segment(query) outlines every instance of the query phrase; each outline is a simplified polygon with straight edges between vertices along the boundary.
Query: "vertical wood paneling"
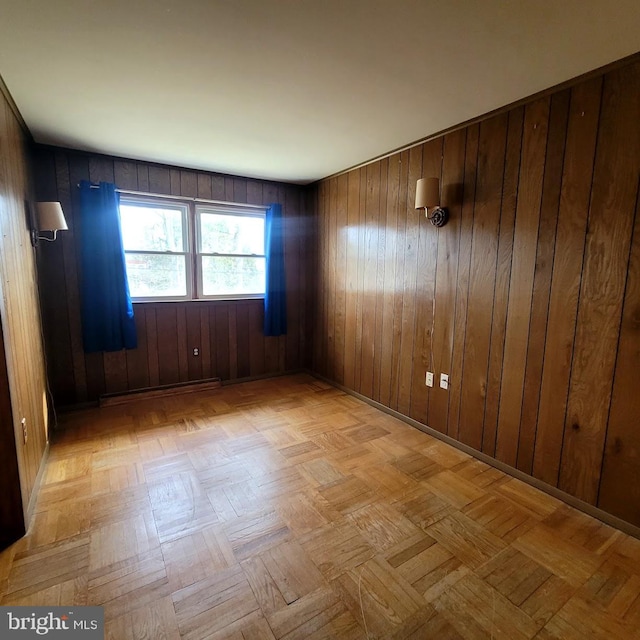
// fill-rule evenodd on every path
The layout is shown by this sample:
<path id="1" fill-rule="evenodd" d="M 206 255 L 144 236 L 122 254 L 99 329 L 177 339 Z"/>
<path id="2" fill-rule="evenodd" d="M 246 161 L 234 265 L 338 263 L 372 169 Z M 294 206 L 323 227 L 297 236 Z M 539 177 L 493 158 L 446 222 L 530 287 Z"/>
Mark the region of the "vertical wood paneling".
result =
<path id="1" fill-rule="evenodd" d="M 17 444 L 14 431 L 14 421 L 11 401 L 2 327 L 0 322 L 0 479 L 3 489 L 3 494 L 0 500 L 0 551 L 23 535 L 26 529 L 23 511 L 18 460 Z"/>
<path id="2" fill-rule="evenodd" d="M 526 360 L 520 431 L 517 456 L 517 468 L 531 475 L 532 468 L 544 349 L 546 339 L 550 289 L 557 224 L 569 102 L 569 92 L 565 91 L 553 96 L 551 102 L 543 187 L 531 309 L 531 313 Z"/>
<path id="3" fill-rule="evenodd" d="M 128 390 L 128 378 L 126 353 L 123 351 L 115 352 L 105 353 L 103 359 L 105 382 L 105 388 L 107 393 L 122 392 Z"/>
<path id="4" fill-rule="evenodd" d="M 362 310 L 361 365 L 360 392 L 368 397 L 372 397 L 373 393 L 376 295 L 378 232 L 380 172 L 380 162 L 375 162 L 366 167 L 366 180 L 363 259 L 364 270 L 363 277 Z"/>
<path id="5" fill-rule="evenodd" d="M 151 387 L 160 385 L 160 370 L 158 344 L 158 337 L 157 316 L 155 307 L 148 307 L 144 309 L 147 343 L 147 347 L 149 374 L 149 382 Z"/>
<path id="6" fill-rule="evenodd" d="M 345 303 L 345 338 L 344 361 L 344 384 L 350 388 L 355 389 L 355 373 L 356 339 L 355 329 L 356 325 L 357 275 L 358 253 L 358 219 L 359 197 L 359 175 L 357 171 L 353 171 L 348 174 L 347 195 L 347 222 L 346 226 L 347 248 Z M 318 190 L 322 198 L 323 183 Z M 323 279 L 322 272 L 318 278 Z M 321 340 L 318 335 L 316 341 Z"/>
<path id="7" fill-rule="evenodd" d="M 415 216 L 419 226 L 415 297 L 415 321 L 411 394 L 409 416 L 426 424 L 429 394 L 425 385 L 426 371 L 432 367 L 432 332 L 434 324 L 433 306 L 437 261 L 439 230 L 428 221 L 422 210 L 415 210 L 415 195 L 409 204 L 409 215 Z M 422 168 L 421 177 L 441 177 L 443 139 L 439 138 L 422 145 Z"/>
<path id="8" fill-rule="evenodd" d="M 262 301 L 259 303 L 250 305 L 249 318 L 249 343 L 250 365 L 250 375 L 255 376 L 260 374 L 265 370 L 264 347 L 264 336 L 262 331 L 264 316 Z"/>
<path id="9" fill-rule="evenodd" d="M 601 97 L 602 77 L 572 88 L 563 170 L 548 317 L 548 330 L 545 345 L 533 469 L 534 476 L 552 485 L 557 485 L 568 392 L 584 247 Z"/>
<path id="10" fill-rule="evenodd" d="M 347 203 L 348 181 L 347 175 L 342 175 L 337 180 L 336 205 L 336 264 L 335 268 L 336 274 L 336 279 L 335 283 L 336 289 L 335 304 L 336 314 L 334 330 L 335 338 L 335 378 L 340 384 L 344 383 L 345 373 L 345 327 L 346 305 L 346 282 L 347 248 L 348 244 L 347 231 L 348 222 L 347 215 Z"/>
<path id="11" fill-rule="evenodd" d="M 604 82 L 602 108 L 595 164 L 573 357 L 560 477 L 560 488 L 592 504 L 596 501 L 609 411 L 623 300 L 629 257 L 629 250 L 640 167 L 640 64 L 609 73 Z"/>
<path id="12" fill-rule="evenodd" d="M 57 405 L 68 405 L 95 399 L 101 394 L 219 376 L 226 379 L 298 370 L 307 360 L 310 315 L 303 312 L 307 305 L 309 252 L 301 244 L 310 238 L 307 229 L 310 219 L 305 209 L 304 188 L 184 169 L 106 156 L 99 156 L 50 147 L 38 147 L 35 156 L 39 199 L 61 201 L 69 224 L 69 231 L 60 235 L 58 242 L 38 248 L 42 253 L 42 300 L 49 357 L 52 389 Z M 262 301 L 171 303 L 135 303 L 134 308 L 138 330 L 138 350 L 105 354 L 83 354 L 81 334 L 80 297 L 81 270 L 77 262 L 81 232 L 75 224 L 80 201 L 77 185 L 82 179 L 114 181 L 121 189 L 188 197 L 210 198 L 254 204 L 281 202 L 285 224 L 285 267 L 288 286 L 287 313 L 289 328 L 286 336 L 265 340 L 262 334 Z M 217 322 L 216 309 L 221 304 L 224 324 Z M 193 356 L 193 348 L 198 348 L 201 355 Z"/>
<path id="13" fill-rule="evenodd" d="M 287 291 L 297 299 L 302 289 L 302 278 L 299 246 L 300 242 L 301 211 L 300 194 L 298 189 L 288 188 L 285 193 L 283 207 L 289 214 L 285 220 L 286 227 L 285 234 L 285 253 L 289 258 L 286 263 L 286 277 Z M 289 305 L 287 307 L 287 324 L 289 328 L 285 339 L 286 343 L 285 354 L 286 360 L 285 369 L 292 370 L 297 366 L 299 367 L 300 357 L 299 351 L 303 333 L 300 329 L 302 321 L 301 310 L 302 305 Z"/>
<path id="14" fill-rule="evenodd" d="M 188 372 L 189 368 L 188 360 L 191 353 L 189 349 L 187 338 L 187 321 L 186 314 L 187 308 L 183 305 L 173 305 L 176 316 L 176 347 L 178 367 L 178 380 L 185 383 L 189 378 Z"/>
<path id="15" fill-rule="evenodd" d="M 220 175 L 212 175 L 212 199 L 224 201 L 225 197 L 225 181 L 224 176 Z M 263 204 L 262 191 L 262 187 L 260 190 L 260 197 L 258 201 L 254 202 L 254 204 Z"/>
<path id="16" fill-rule="evenodd" d="M 509 286 L 511 274 L 515 220 L 521 157 L 522 138 L 524 119 L 524 107 L 510 111 L 509 116 L 505 162 L 505 170 L 503 180 L 499 235 L 491 335 L 483 433 L 482 451 L 491 456 L 495 455 L 500 390 L 502 384 L 503 362 Z"/>
<path id="17" fill-rule="evenodd" d="M 638 390 L 638 373 L 640 369 L 640 192 L 637 197 L 632 249 L 626 288 L 623 314 L 611 405 L 598 503 L 599 507 L 640 527 L 640 484 L 637 479 L 640 466 L 640 431 L 637 426 L 640 413 L 640 394 Z"/>
<path id="18" fill-rule="evenodd" d="M 138 190 L 138 185 L 137 164 L 133 161 L 128 161 L 120 159 L 116 159 L 114 162 L 114 178 L 115 182 L 121 189 L 134 190 Z M 60 152 L 57 153 L 66 159 L 67 155 Z M 60 184 L 60 179 L 58 179 L 58 183 Z"/>
<path id="19" fill-rule="evenodd" d="M 151 386 L 150 381 L 148 357 L 148 343 L 146 315 L 143 310 L 135 314 L 135 319 L 139 348 L 126 351 L 127 374 L 128 378 L 127 385 L 127 389 L 141 389 Z"/>
<path id="20" fill-rule="evenodd" d="M 201 327 L 200 308 L 196 305 L 190 305 L 185 309 L 186 317 L 186 349 L 188 373 L 188 380 L 199 380 L 205 377 L 203 374 L 202 357 L 202 349 L 203 339 L 201 333 Z M 196 347 L 198 351 L 197 357 L 193 352 Z"/>
<path id="21" fill-rule="evenodd" d="M 180 184 L 180 170 L 176 168 L 170 168 L 170 177 L 169 175 L 170 183 L 170 191 L 171 195 L 181 195 Z"/>
<path id="22" fill-rule="evenodd" d="M 443 206 L 448 206 L 450 217 L 446 230 L 437 233 L 438 238 L 435 293 L 435 312 L 431 371 L 451 372 L 454 341 L 454 324 L 457 274 L 462 210 L 466 130 L 462 129 L 445 136 L 443 143 L 443 155 L 442 184 L 447 186 L 443 193 Z M 426 423 L 433 428 L 443 433 L 447 432 L 449 392 L 435 387 L 429 391 L 428 413 Z"/>
<path id="23" fill-rule="evenodd" d="M 180 195 L 190 197 L 197 197 L 197 175 L 194 171 L 180 170 Z"/>
<path id="24" fill-rule="evenodd" d="M 398 401 L 397 410 L 406 415 L 410 413 L 412 384 L 413 378 L 413 357 L 415 338 L 416 316 L 416 284 L 418 261 L 418 246 L 421 220 L 416 214 L 414 207 L 415 203 L 415 192 L 417 180 L 422 177 L 422 165 L 423 145 L 413 148 L 409 151 L 408 168 L 408 181 L 406 187 L 402 192 L 399 204 L 399 212 L 406 220 L 406 229 L 404 251 L 404 263 L 402 288 L 403 292 L 402 302 L 400 358 L 399 363 L 398 388 Z"/>
<path id="25" fill-rule="evenodd" d="M 40 297 L 44 304 L 50 304 L 59 299 L 67 300 L 67 304 L 56 305 L 56 315 L 53 322 L 44 326 L 46 344 L 61 344 L 60 358 L 49 350 L 47 354 L 47 367 L 48 375 L 57 379 L 63 397 L 73 398 L 76 391 L 76 376 L 74 372 L 71 343 L 71 333 L 69 329 L 71 296 L 67 286 L 64 269 L 66 253 L 70 244 L 68 234 L 60 234 L 59 243 L 40 242 L 35 252 L 38 258 L 51 264 L 52 268 L 38 271 Z M 35 180 L 37 185 L 36 196 L 39 201 L 59 200 L 65 212 L 70 215 L 70 199 L 67 193 L 57 188 L 57 173 L 64 177 L 68 170 L 51 149 L 41 156 L 42 169 L 36 173 Z M 69 224 L 72 234 L 75 225 L 70 220 Z M 84 369 L 84 358 L 81 365 Z"/>
<path id="26" fill-rule="evenodd" d="M 140 191 L 144 191 L 146 192 L 150 191 L 149 176 L 149 167 L 144 163 L 138 162 L 137 165 L 138 183 L 138 187 Z"/>
<path id="27" fill-rule="evenodd" d="M 358 170 L 359 184 L 359 195 L 357 217 L 358 222 L 356 227 L 358 239 L 358 249 L 356 291 L 356 302 L 355 315 L 356 319 L 355 336 L 355 363 L 354 368 L 355 388 L 359 392 L 361 388 L 362 358 L 362 340 L 363 318 L 363 309 L 362 304 L 364 284 L 365 227 L 366 187 L 366 168 Z"/>
<path id="28" fill-rule="evenodd" d="M 387 160 L 387 188 L 385 192 L 381 192 L 381 198 L 384 198 L 384 206 L 386 230 L 385 250 L 383 260 L 385 266 L 382 303 L 383 311 L 381 334 L 380 380 L 379 401 L 387 406 L 391 406 L 392 366 L 394 347 L 394 304 L 396 296 L 395 285 L 396 279 L 398 237 L 397 229 L 398 221 L 398 197 L 400 174 L 400 165 L 399 158 L 393 157 Z"/>
<path id="29" fill-rule="evenodd" d="M 200 349 L 201 357 L 202 377 L 206 379 L 209 378 L 214 377 L 212 373 L 211 357 L 210 334 L 209 311 L 205 305 L 201 305 L 199 308 L 200 334 Z"/>
<path id="30" fill-rule="evenodd" d="M 385 258 L 387 240 L 386 231 L 386 195 L 388 187 L 388 157 L 380 161 L 380 167 L 378 193 L 378 213 L 376 219 L 376 224 L 378 239 L 376 250 L 376 280 L 373 295 L 375 303 L 374 347 L 373 388 L 372 396 L 374 400 L 379 401 L 381 372 L 383 367 L 382 350 L 383 336 L 382 331 L 384 308 L 384 299 L 378 292 L 384 292 L 386 267 Z"/>
<path id="31" fill-rule="evenodd" d="M 249 330 L 249 308 L 247 303 L 243 303 L 236 306 L 237 351 L 238 369 L 238 378 L 244 378 L 250 376 Z"/>
<path id="32" fill-rule="evenodd" d="M 67 286 L 66 300 L 72 364 L 75 385 L 75 400 L 81 402 L 87 401 L 88 397 L 86 366 L 83 352 L 81 332 L 81 320 L 77 311 L 80 306 L 79 279 L 77 267 L 79 257 L 75 241 L 78 226 L 77 222 L 79 215 L 79 192 L 76 186 L 81 180 L 89 178 L 87 158 L 82 161 L 67 158 L 66 154 L 56 151 L 56 183 L 58 196 L 61 200 L 68 227 L 68 233 L 59 238 L 62 249 L 64 278 Z M 47 343 L 50 350 L 50 345 L 55 345 L 55 357 L 67 357 L 59 347 L 57 342 L 54 340 Z M 137 187 L 137 173 L 134 166 L 135 183 Z M 72 395 L 66 401 L 70 402 L 74 399 Z M 49 321 L 44 325 L 49 330 Z"/>
<path id="33" fill-rule="evenodd" d="M 456 296 L 454 322 L 454 334 L 456 338 L 454 344 L 451 369 L 454 373 L 450 380 L 450 392 L 447 434 L 452 437 L 459 439 L 460 412 L 462 397 L 462 378 L 464 362 L 464 348 L 465 344 L 471 259 L 477 171 L 479 135 L 479 125 L 473 125 L 467 130 L 462 216 L 460 227 L 460 235 L 458 262 L 458 277 L 456 285 Z"/>
<path id="34" fill-rule="evenodd" d="M 156 307 L 157 348 L 159 371 L 159 383 L 162 385 L 173 384 L 181 381 L 181 373 L 179 363 L 178 345 L 176 340 L 168 340 L 165 336 L 178 336 L 178 330 L 177 307 L 169 304 L 163 304 Z"/>
<path id="35" fill-rule="evenodd" d="M 336 356 L 335 333 L 336 311 L 335 307 L 336 291 L 336 271 L 335 267 L 336 249 L 337 180 L 334 178 L 328 182 L 328 195 L 326 213 L 326 237 L 327 241 L 324 245 L 324 252 L 327 262 L 327 275 L 325 291 L 326 343 L 326 365 L 325 369 L 329 377 L 336 378 Z"/>
<path id="36" fill-rule="evenodd" d="M 149 168 L 149 189 L 152 193 L 167 194 L 171 195 L 171 186 L 170 169 L 167 167 L 152 165 Z M 133 187 L 128 187 L 120 186 L 120 183 L 116 179 L 116 183 L 121 189 L 129 188 L 133 189 Z"/>
<path id="37" fill-rule="evenodd" d="M 232 380 L 238 378 L 238 357 L 237 312 L 237 306 L 234 304 L 228 304 L 228 324 L 229 346 L 229 375 Z M 274 343 L 274 337 L 266 338 L 267 343 L 268 342 Z M 273 368 L 274 364 L 271 364 L 271 368 Z"/>
<path id="38" fill-rule="evenodd" d="M 390 407 L 397 410 L 400 390 L 400 360 L 402 341 L 402 330 L 404 291 L 404 270 L 406 253 L 405 246 L 405 240 L 407 224 L 406 205 L 406 197 L 408 181 L 409 163 L 409 151 L 400 153 L 398 160 L 400 168 L 397 199 L 396 252 L 396 261 L 393 308 L 393 326 L 392 335 L 393 347 L 390 361 L 391 379 L 391 390 Z"/>
<path id="39" fill-rule="evenodd" d="M 339 176 L 346 188 L 331 191 L 336 179 L 320 181 L 315 189 L 319 255 L 316 278 L 321 305 L 314 322 L 319 371 L 376 400 L 635 524 L 640 524 L 640 459 L 637 433 L 640 413 L 636 392 L 640 333 L 638 216 L 636 212 L 640 172 L 640 64 L 636 62 L 535 101 Z M 452 212 L 448 225 L 436 231 L 412 209 L 416 179 L 439 174 L 442 154 L 442 199 Z M 336 340 L 327 352 L 328 328 L 341 325 L 344 312 L 344 378 L 339 380 L 340 343 Z M 343 235 L 346 239 L 344 304 L 340 295 L 338 242 Z M 436 387 L 427 391 L 423 379 L 428 366 L 436 373 Z M 439 373 L 450 373 L 449 391 L 437 388 Z M 430 332 L 434 300 L 433 341 Z"/>
<path id="40" fill-rule="evenodd" d="M 462 376 L 462 382 L 459 424 L 459 440 L 477 449 L 481 447 L 486 390 L 494 290 L 495 284 L 501 204 L 501 191 L 503 179 L 508 120 L 504 114 L 481 123 L 479 137 L 477 175 L 475 189 L 475 200 L 465 336 L 464 341 L 464 358 L 462 371 L 451 373 Z"/>
<path id="41" fill-rule="evenodd" d="M 549 117 L 549 98 L 527 105 L 525 112 L 521 167 L 514 234 L 514 243 L 506 327 L 503 368 L 510 373 L 502 378 L 496 452 L 496 457 L 512 466 L 516 464 L 529 333 L 538 236 Z"/>
<path id="42" fill-rule="evenodd" d="M 0 500 L 0 548 L 17 538 L 29 523 L 28 502 L 35 496 L 37 475 L 44 455 L 49 430 L 45 364 L 37 285 L 36 254 L 31 244 L 29 231 L 30 207 L 34 201 L 26 137 L 4 97 L 0 91 L 0 342 L 0 485 L 2 489 Z M 28 439 L 23 441 L 21 419 L 26 421 Z M 50 170 L 56 166 L 50 156 L 48 163 Z"/>
<path id="43" fill-rule="evenodd" d="M 198 173 L 197 178 L 197 197 L 205 199 L 212 199 L 212 178 L 210 174 L 204 173 Z"/>

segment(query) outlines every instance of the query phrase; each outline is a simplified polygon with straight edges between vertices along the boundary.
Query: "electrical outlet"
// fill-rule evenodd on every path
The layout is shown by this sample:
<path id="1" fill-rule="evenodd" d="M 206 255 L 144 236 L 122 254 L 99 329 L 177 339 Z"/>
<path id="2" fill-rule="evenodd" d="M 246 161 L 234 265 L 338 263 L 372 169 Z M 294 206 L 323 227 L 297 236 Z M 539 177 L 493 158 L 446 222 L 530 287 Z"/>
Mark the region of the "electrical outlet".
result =
<path id="1" fill-rule="evenodd" d="M 447 390 L 449 385 L 449 378 L 448 374 L 441 374 L 440 377 L 440 387 L 443 389 Z"/>
<path id="2" fill-rule="evenodd" d="M 434 376 L 433 372 L 427 371 L 426 374 L 425 382 L 426 386 L 431 387 L 433 387 L 434 381 Z"/>
<path id="3" fill-rule="evenodd" d="M 194 348 L 193 351 L 193 356 L 199 356 L 199 350 L 198 348 Z"/>
<path id="4" fill-rule="evenodd" d="M 22 418 L 21 421 L 22 430 L 23 434 L 23 441 L 26 445 L 28 436 L 27 435 L 27 429 L 26 418 Z"/>

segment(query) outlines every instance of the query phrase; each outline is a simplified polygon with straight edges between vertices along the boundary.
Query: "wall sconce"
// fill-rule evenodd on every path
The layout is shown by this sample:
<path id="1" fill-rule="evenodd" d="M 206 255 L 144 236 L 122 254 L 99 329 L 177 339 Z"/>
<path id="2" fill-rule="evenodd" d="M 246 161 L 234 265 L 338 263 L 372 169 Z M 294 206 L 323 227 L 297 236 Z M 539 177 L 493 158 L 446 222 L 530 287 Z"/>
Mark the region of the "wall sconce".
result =
<path id="1" fill-rule="evenodd" d="M 445 225 L 449 218 L 449 214 L 447 208 L 440 206 L 440 183 L 439 178 L 422 178 L 417 181 L 416 192 L 415 209 L 424 209 L 427 218 L 435 227 L 441 227 Z M 434 208 L 430 216 L 429 209 Z"/>
<path id="2" fill-rule="evenodd" d="M 39 240 L 43 240 L 51 242 L 56 241 L 57 230 L 67 230 L 68 228 L 60 202 L 36 202 L 36 209 L 37 229 L 31 229 L 32 246 L 36 246 Z M 42 235 L 38 235 L 38 231 L 52 232 L 52 236 Z"/>

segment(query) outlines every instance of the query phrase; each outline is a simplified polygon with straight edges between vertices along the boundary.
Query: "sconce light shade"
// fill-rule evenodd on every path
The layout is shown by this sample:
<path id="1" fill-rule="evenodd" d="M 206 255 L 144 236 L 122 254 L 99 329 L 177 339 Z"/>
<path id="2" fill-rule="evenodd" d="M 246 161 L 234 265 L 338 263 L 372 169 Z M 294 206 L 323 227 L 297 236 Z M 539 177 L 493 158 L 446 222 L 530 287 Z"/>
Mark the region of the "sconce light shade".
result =
<path id="1" fill-rule="evenodd" d="M 440 202 L 439 183 L 439 178 L 422 178 L 417 181 L 415 208 L 420 209 L 424 208 L 426 209 L 439 206 Z"/>
<path id="2" fill-rule="evenodd" d="M 37 230 L 31 229 L 31 241 L 33 246 L 36 246 L 39 240 L 45 240 L 51 242 L 56 240 L 57 231 L 62 230 L 67 230 L 68 228 L 60 202 L 38 202 L 36 205 Z M 39 235 L 37 231 L 52 232 L 51 237 L 44 235 Z"/>
<path id="3" fill-rule="evenodd" d="M 42 231 L 51 231 L 66 230 L 68 229 L 61 205 L 59 202 L 38 202 L 36 205 L 38 225 L 38 229 Z"/>
<path id="4" fill-rule="evenodd" d="M 416 187 L 416 194 L 415 209 L 424 209 L 427 218 L 435 227 L 440 227 L 445 225 L 449 217 L 447 208 L 440 206 L 440 181 L 436 176 L 431 178 L 424 178 L 418 179 Z M 429 215 L 429 209 L 433 209 L 431 215 Z"/>

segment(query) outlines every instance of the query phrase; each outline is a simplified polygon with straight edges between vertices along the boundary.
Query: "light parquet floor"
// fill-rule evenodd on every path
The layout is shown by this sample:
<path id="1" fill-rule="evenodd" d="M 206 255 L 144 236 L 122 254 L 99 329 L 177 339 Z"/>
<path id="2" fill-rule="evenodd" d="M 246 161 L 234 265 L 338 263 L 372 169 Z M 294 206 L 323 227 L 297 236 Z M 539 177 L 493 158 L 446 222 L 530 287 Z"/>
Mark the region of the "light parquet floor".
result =
<path id="1" fill-rule="evenodd" d="M 640 637 L 640 542 L 311 377 L 298 375 L 226 387 L 219 390 L 67 414 L 52 446 L 32 526 L 27 536 L 0 555 L 1 604 L 104 605 L 108 638 L 113 640 L 385 638 L 581 640 Z"/>

